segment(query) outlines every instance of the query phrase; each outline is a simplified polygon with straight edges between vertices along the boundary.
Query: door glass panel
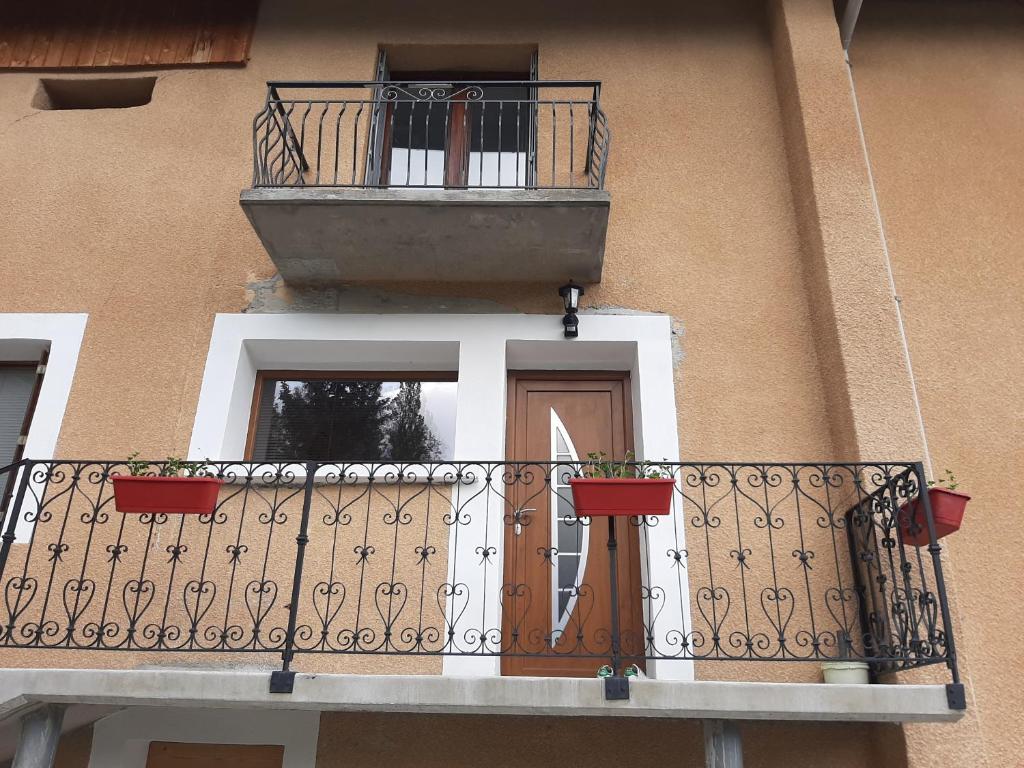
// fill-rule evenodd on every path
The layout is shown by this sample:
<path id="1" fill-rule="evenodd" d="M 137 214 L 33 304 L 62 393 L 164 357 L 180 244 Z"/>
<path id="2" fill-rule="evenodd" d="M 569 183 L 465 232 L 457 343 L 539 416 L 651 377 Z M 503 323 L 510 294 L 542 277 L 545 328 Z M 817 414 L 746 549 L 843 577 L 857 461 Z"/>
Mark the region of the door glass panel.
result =
<path id="1" fill-rule="evenodd" d="M 388 185 L 393 186 L 437 187 L 450 186 L 493 187 L 521 187 L 526 185 L 528 176 L 527 166 L 534 106 L 530 101 L 530 88 L 516 86 L 476 86 L 425 83 L 397 86 L 388 113 L 385 131 L 389 136 Z M 464 154 L 462 160 L 450 160 L 448 153 Z"/>
<path id="2" fill-rule="evenodd" d="M 393 186 L 444 186 L 446 136 L 450 114 L 450 103 L 445 101 L 412 101 L 412 97 L 403 94 L 403 98 L 394 104 L 391 119 L 391 150 L 389 184 Z"/>
<path id="3" fill-rule="evenodd" d="M 571 438 L 555 410 L 550 408 L 551 434 L 551 461 L 556 462 L 551 479 L 552 541 L 552 560 L 554 567 L 551 581 L 552 597 L 552 623 L 551 644 L 555 645 L 567 626 L 577 601 L 578 591 L 585 573 L 589 546 L 589 528 L 576 517 L 572 505 L 569 481 L 573 475 L 573 466 L 557 462 L 577 462 L 579 458 Z"/>
<path id="4" fill-rule="evenodd" d="M 468 171 L 468 186 L 495 187 L 525 187 L 527 176 L 527 156 L 533 107 L 529 102 L 530 92 L 528 88 L 516 86 L 489 86 L 483 89 L 483 101 L 469 103 L 469 114 L 471 123 Z"/>

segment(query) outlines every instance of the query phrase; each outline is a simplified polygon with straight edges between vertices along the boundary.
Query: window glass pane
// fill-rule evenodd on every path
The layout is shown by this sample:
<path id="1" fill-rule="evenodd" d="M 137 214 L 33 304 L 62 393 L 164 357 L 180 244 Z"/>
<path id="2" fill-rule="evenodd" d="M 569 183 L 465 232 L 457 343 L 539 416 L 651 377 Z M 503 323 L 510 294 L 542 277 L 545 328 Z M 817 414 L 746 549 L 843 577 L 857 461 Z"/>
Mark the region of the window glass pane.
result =
<path id="1" fill-rule="evenodd" d="M 391 134 L 393 147 L 420 150 L 444 150 L 446 145 L 445 139 L 451 115 L 450 103 L 446 101 L 412 101 L 412 96 L 402 94 L 401 99 L 394 104 L 392 114 Z M 414 85 L 413 90 L 418 90 Z"/>
<path id="2" fill-rule="evenodd" d="M 558 594 L 558 611 L 559 615 L 568 618 L 566 615 L 569 603 L 573 596 L 570 591 L 560 591 Z M 560 622 L 555 630 L 560 631 L 564 629 L 564 625 Z"/>
<path id="3" fill-rule="evenodd" d="M 559 552 L 558 557 L 558 588 L 563 589 L 571 588 L 581 580 L 581 574 L 579 574 L 579 555 Z"/>
<path id="4" fill-rule="evenodd" d="M 524 86 L 484 86 L 482 99 L 468 102 L 468 110 L 471 128 L 470 135 L 470 148 L 472 152 L 510 153 L 514 159 L 516 153 L 525 152 L 528 147 L 533 108 L 530 99 L 530 89 Z"/>
<path id="5" fill-rule="evenodd" d="M 560 523 L 558 529 L 558 542 L 557 547 L 560 552 L 573 553 L 581 553 L 583 550 L 583 534 L 584 528 L 574 521 Z"/>
<path id="6" fill-rule="evenodd" d="M 571 490 L 567 489 L 563 489 L 559 491 L 557 499 L 557 511 L 558 517 L 561 522 L 560 525 L 576 536 L 581 527 L 578 523 L 570 496 Z"/>
<path id="7" fill-rule="evenodd" d="M 252 459 L 258 461 L 283 461 L 306 460 L 335 461 L 434 461 L 451 458 L 454 436 L 456 382 L 334 379 L 267 379 L 260 394 Z"/>

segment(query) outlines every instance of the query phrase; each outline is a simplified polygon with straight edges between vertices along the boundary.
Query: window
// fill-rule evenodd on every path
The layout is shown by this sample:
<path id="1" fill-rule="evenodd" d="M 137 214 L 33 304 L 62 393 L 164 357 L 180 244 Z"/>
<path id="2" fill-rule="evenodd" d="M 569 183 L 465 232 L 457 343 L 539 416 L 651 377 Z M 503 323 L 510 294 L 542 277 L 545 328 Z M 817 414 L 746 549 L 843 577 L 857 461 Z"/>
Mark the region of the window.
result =
<path id="1" fill-rule="evenodd" d="M 456 382 L 454 374 L 420 374 L 283 371 L 261 371 L 257 376 L 248 446 L 248 458 L 254 461 L 376 461 L 417 462 L 450 459 L 454 440 Z"/>
<path id="2" fill-rule="evenodd" d="M 401 76 L 400 84 L 393 86 L 394 101 L 388 104 L 383 131 L 385 138 L 383 162 L 389 186 L 519 187 L 527 184 L 528 156 L 534 112 L 529 87 L 517 84 L 497 85 L 439 82 L 442 74 L 429 79 Z"/>
<path id="3" fill-rule="evenodd" d="M 39 362 L 0 362 L 0 469 L 23 459 L 25 442 L 38 396 L 48 352 L 44 350 Z M 13 476 L 7 474 L 0 478 L 0 519 L 13 490 L 10 482 Z"/>
<path id="4" fill-rule="evenodd" d="M 552 578 L 552 629 L 551 642 L 553 647 L 557 644 L 565 630 L 576 604 L 586 567 L 589 549 L 589 527 L 576 516 L 570 501 L 572 497 L 569 480 L 573 475 L 573 465 L 556 462 L 579 462 L 579 457 L 568 432 L 555 410 L 550 408 L 551 437 L 551 460 L 556 463 L 552 473 L 551 489 L 552 531 L 551 545 L 556 578 Z"/>
<path id="5" fill-rule="evenodd" d="M 155 76 L 138 78 L 68 79 L 41 79 L 31 106 L 37 109 L 46 110 L 102 109 L 138 107 L 150 103 L 156 80 Z"/>
<path id="6" fill-rule="evenodd" d="M 519 46 L 394 46 L 379 52 L 375 78 L 388 84 L 378 89 L 371 120 L 371 137 L 368 164 L 369 183 L 395 187 L 527 187 L 536 181 L 534 149 L 537 139 L 537 91 L 532 84 L 537 78 L 537 50 Z M 438 67 L 422 66 L 435 61 Z"/>
<path id="7" fill-rule="evenodd" d="M 0 363 L 0 468 L 18 461 L 27 419 L 36 385 L 37 371 L 37 363 Z"/>

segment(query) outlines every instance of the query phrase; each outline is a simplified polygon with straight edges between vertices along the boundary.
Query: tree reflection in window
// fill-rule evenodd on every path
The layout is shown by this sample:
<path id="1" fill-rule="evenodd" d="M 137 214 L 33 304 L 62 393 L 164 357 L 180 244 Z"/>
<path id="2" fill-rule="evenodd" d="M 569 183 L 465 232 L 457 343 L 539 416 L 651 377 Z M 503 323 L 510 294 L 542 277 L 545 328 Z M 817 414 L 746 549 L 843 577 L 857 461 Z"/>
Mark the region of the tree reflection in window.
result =
<path id="1" fill-rule="evenodd" d="M 251 457 L 255 461 L 379 461 L 418 462 L 437 461 L 450 454 L 454 427 L 454 400 L 456 383 L 414 380 L 315 378 L 275 378 L 267 376 L 262 378 Z"/>

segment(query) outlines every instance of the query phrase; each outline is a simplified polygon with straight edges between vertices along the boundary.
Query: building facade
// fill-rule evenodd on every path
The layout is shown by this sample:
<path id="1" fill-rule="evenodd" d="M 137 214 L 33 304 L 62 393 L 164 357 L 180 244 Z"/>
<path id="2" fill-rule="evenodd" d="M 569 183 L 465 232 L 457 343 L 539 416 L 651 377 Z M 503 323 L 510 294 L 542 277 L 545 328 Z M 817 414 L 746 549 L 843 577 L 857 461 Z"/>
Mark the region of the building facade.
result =
<path id="1" fill-rule="evenodd" d="M 112 5 L 87 12 L 9 11 L 0 33 L 3 285 L 0 291 L 0 587 L 0 765 L 203 766 L 230 761 L 269 766 L 594 765 L 1008 765 L 1017 762 L 1024 731 L 1015 721 L 1021 556 L 1003 522 L 1016 508 L 1003 469 L 1024 464 L 1020 400 L 1024 142 L 1024 8 L 1017 2 L 750 0 L 716 3 L 430 5 L 394 0 L 369 6 L 268 0 L 218 4 Z M 214 494 L 205 514 L 127 503 L 131 475 L 190 479 L 170 485 Z M 627 515 L 577 514 L 595 476 L 667 493 L 661 502 L 625 501 Z M 971 499 L 961 530 L 947 538 L 924 486 L 950 469 Z M 867 683 L 826 685 L 824 670 Z"/>

